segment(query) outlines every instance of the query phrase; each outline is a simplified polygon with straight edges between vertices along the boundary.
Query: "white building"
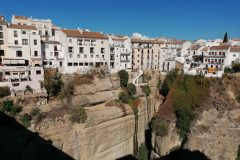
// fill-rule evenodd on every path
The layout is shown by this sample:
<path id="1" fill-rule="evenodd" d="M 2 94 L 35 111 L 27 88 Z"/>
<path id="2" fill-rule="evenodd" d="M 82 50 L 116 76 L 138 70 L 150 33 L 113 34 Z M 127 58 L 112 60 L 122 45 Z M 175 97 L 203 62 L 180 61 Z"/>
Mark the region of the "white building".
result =
<path id="1" fill-rule="evenodd" d="M 2 15 L 0 15 L 0 64 L 2 63 L 3 57 L 4 59 L 7 55 L 7 48 L 8 44 L 7 35 L 7 25 L 6 21 Z"/>
<path id="2" fill-rule="evenodd" d="M 58 68 L 58 72 L 59 71 L 63 70 L 61 69 L 67 67 L 67 65 L 66 56 L 64 52 L 64 48 L 61 44 L 60 42 L 54 41 L 49 41 L 43 40 L 41 46 L 42 54 L 43 64 L 44 68 Z"/>
<path id="3" fill-rule="evenodd" d="M 77 30 L 62 29 L 62 30 L 56 32 L 55 35 L 56 40 L 60 42 L 64 48 L 64 51 L 67 62 L 67 67 L 62 70 L 61 72 L 66 73 L 73 73 L 79 70 L 81 70 L 83 74 L 84 73 L 85 73 L 92 67 L 108 66 L 111 69 L 113 69 L 113 66 L 110 66 L 109 49 L 108 37 L 102 34 L 102 32 L 92 32 L 87 29 L 86 28 L 84 32 L 82 29 L 78 28 Z"/>

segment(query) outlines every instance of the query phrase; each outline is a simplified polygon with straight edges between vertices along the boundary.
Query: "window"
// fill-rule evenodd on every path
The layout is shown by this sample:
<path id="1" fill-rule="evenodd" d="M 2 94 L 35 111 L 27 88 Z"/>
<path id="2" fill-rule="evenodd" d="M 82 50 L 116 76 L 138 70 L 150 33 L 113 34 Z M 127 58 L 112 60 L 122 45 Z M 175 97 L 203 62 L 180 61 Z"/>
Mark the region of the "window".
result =
<path id="1" fill-rule="evenodd" d="M 93 58 L 93 55 L 91 55 L 91 58 Z"/>
<path id="2" fill-rule="evenodd" d="M 34 43 L 34 45 L 37 45 L 37 40 L 35 38 Z"/>
<path id="3" fill-rule="evenodd" d="M 10 75 L 10 72 L 5 72 L 5 75 Z"/>
<path id="4" fill-rule="evenodd" d="M 74 56 L 71 54 L 69 54 L 69 58 L 72 58 Z"/>
<path id="5" fill-rule="evenodd" d="M 49 48 L 49 45 L 45 45 L 45 48 Z"/>
<path id="6" fill-rule="evenodd" d="M 36 35 L 36 32 L 32 32 L 33 35 Z"/>
<path id="7" fill-rule="evenodd" d="M 69 43 L 72 43 L 72 39 L 69 39 Z"/>
<path id="8" fill-rule="evenodd" d="M 41 70 L 36 70 L 36 74 L 38 75 L 41 74 Z"/>
<path id="9" fill-rule="evenodd" d="M 18 41 L 16 40 L 14 41 L 15 45 L 18 45 Z"/>
<path id="10" fill-rule="evenodd" d="M 43 65 L 47 65 L 47 62 L 43 62 Z"/>
<path id="11" fill-rule="evenodd" d="M 101 44 L 104 44 L 104 41 L 101 41 Z"/>
<path id="12" fill-rule="evenodd" d="M 225 52 L 223 52 L 223 55 L 225 55 Z"/>
<path id="13" fill-rule="evenodd" d="M 49 31 L 45 30 L 45 36 L 48 36 L 48 32 Z"/>
<path id="14" fill-rule="evenodd" d="M 79 66 L 83 66 L 83 63 L 79 63 Z"/>
<path id="15" fill-rule="evenodd" d="M 74 66 L 78 66 L 78 63 L 74 63 Z"/>
<path id="16" fill-rule="evenodd" d="M 83 64 L 86 66 L 88 66 L 88 63 Z"/>
<path id="17" fill-rule="evenodd" d="M 34 56 L 37 57 L 38 55 L 38 51 L 34 51 Z"/>
<path id="18" fill-rule="evenodd" d="M 68 63 L 68 66 L 72 66 L 72 63 Z"/>
<path id="19" fill-rule="evenodd" d="M 85 53 L 84 58 L 87 58 L 87 55 Z"/>
<path id="20" fill-rule="evenodd" d="M 60 61 L 60 67 L 62 67 L 62 61 Z"/>
<path id="21" fill-rule="evenodd" d="M 26 31 L 22 31 L 22 34 L 26 34 Z"/>
<path id="22" fill-rule="evenodd" d="M 83 53 L 84 52 L 84 48 L 83 47 L 79 47 L 79 53 Z"/>
<path id="23" fill-rule="evenodd" d="M 104 48 L 101 48 L 101 53 L 104 53 Z"/>
<path id="24" fill-rule="evenodd" d="M 14 31 L 14 37 L 18 37 L 17 31 Z"/>
<path id="25" fill-rule="evenodd" d="M 2 30 L 2 26 L 0 26 L 0 30 Z"/>
<path id="26" fill-rule="evenodd" d="M 233 57 L 236 57 L 236 54 L 233 54 Z"/>
<path id="27" fill-rule="evenodd" d="M 3 32 L 0 32 L 0 38 L 3 38 Z"/>
<path id="28" fill-rule="evenodd" d="M 99 55 L 96 55 L 96 58 L 99 58 Z"/>
<path id="29" fill-rule="evenodd" d="M 92 47 L 90 47 L 90 53 L 94 53 L 94 48 Z"/>
<path id="30" fill-rule="evenodd" d="M 68 47 L 68 51 L 69 53 L 73 53 L 73 47 Z"/>
<path id="31" fill-rule="evenodd" d="M 22 57 L 22 51 L 16 51 L 16 57 Z"/>
<path id="32" fill-rule="evenodd" d="M 102 55 L 103 60 L 104 59 L 104 55 Z"/>
<path id="33" fill-rule="evenodd" d="M 77 54 L 77 58 L 80 58 L 80 54 Z"/>
<path id="34" fill-rule="evenodd" d="M 0 40 L 0 44 L 4 44 L 4 41 L 2 40 Z"/>
<path id="35" fill-rule="evenodd" d="M 205 59 L 205 62 L 207 62 L 207 59 Z"/>
<path id="36" fill-rule="evenodd" d="M 0 50 L 0 56 L 4 56 L 4 50 Z"/>
<path id="37" fill-rule="evenodd" d="M 28 45 L 28 40 L 26 39 L 22 39 L 22 45 Z"/>
<path id="38" fill-rule="evenodd" d="M 22 25 L 27 25 L 25 23 Z"/>
<path id="39" fill-rule="evenodd" d="M 231 64 L 234 64 L 234 61 L 231 61 Z"/>
<path id="40" fill-rule="evenodd" d="M 39 30 L 39 35 L 42 35 L 42 30 Z"/>
<path id="41" fill-rule="evenodd" d="M 53 52 L 50 52 L 50 56 L 53 56 Z"/>
<path id="42" fill-rule="evenodd" d="M 219 55 L 221 55 L 221 52 L 219 52 Z"/>

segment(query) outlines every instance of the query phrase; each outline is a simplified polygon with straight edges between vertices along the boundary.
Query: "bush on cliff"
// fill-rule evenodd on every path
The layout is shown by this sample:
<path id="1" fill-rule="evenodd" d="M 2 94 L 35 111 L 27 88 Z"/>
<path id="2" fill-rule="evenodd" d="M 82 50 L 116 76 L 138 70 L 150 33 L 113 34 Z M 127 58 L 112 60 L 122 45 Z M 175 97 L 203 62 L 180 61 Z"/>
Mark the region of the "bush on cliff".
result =
<path id="1" fill-rule="evenodd" d="M 160 122 L 156 119 L 153 119 L 151 122 L 150 126 L 152 130 L 152 132 L 155 132 L 157 136 L 161 136 L 162 137 L 166 135 L 168 135 L 168 126 L 165 124 Z"/>
<path id="2" fill-rule="evenodd" d="M 149 96 L 151 94 L 151 90 L 149 86 L 141 86 L 142 90 L 146 95 L 147 96 Z"/>
<path id="3" fill-rule="evenodd" d="M 27 129 L 30 125 L 30 121 L 32 120 L 31 116 L 27 113 L 25 113 L 19 117 L 21 118 L 19 119 L 23 126 L 25 126 Z"/>
<path id="4" fill-rule="evenodd" d="M 174 80 L 177 76 L 177 74 L 179 70 L 178 69 L 174 69 L 172 70 L 167 74 L 165 79 L 161 86 L 160 93 L 160 94 L 164 96 L 164 97 L 167 96 L 167 95 L 169 91 L 169 87 L 173 82 Z"/>
<path id="5" fill-rule="evenodd" d="M 128 103 L 129 99 L 130 98 L 128 93 L 126 92 L 120 92 L 119 96 L 119 100 L 120 100 L 124 103 Z"/>
<path id="6" fill-rule="evenodd" d="M 1 104 L 1 111 L 3 112 L 7 111 L 5 112 L 10 112 L 13 106 L 14 105 L 12 100 L 6 99 L 7 100 L 3 100 L 0 104 Z"/>
<path id="7" fill-rule="evenodd" d="M 142 143 L 140 147 L 139 148 L 136 158 L 138 159 L 136 160 L 148 160 L 148 152 L 149 152 L 145 143 Z"/>
<path id="8" fill-rule="evenodd" d="M 236 160 L 240 160 L 240 144 L 238 147 L 237 156 Z"/>
<path id="9" fill-rule="evenodd" d="M 132 83 L 128 83 L 127 86 L 127 91 L 131 98 L 135 93 L 136 95 L 136 86 Z"/>
<path id="10" fill-rule="evenodd" d="M 0 87 L 0 97 L 4 97 L 10 95 L 10 88 L 8 87 Z"/>
<path id="11" fill-rule="evenodd" d="M 71 121 L 73 123 L 84 123 L 87 119 L 87 115 L 84 108 L 80 106 L 76 106 L 78 107 L 73 108 L 71 112 L 70 122 Z"/>
<path id="12" fill-rule="evenodd" d="M 128 81 L 129 77 L 128 72 L 125 70 L 120 70 L 118 73 L 118 74 L 120 78 L 120 85 L 122 88 L 126 88 L 127 86 Z"/>

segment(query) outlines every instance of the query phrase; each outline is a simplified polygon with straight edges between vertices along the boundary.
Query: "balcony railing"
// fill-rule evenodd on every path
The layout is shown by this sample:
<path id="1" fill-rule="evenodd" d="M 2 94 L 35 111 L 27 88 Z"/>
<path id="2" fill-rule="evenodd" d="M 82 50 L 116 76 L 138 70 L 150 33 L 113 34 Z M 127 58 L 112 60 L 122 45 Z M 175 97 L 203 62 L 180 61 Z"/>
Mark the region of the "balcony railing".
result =
<path id="1" fill-rule="evenodd" d="M 116 60 L 114 58 L 110 58 L 111 62 L 112 61 Z"/>

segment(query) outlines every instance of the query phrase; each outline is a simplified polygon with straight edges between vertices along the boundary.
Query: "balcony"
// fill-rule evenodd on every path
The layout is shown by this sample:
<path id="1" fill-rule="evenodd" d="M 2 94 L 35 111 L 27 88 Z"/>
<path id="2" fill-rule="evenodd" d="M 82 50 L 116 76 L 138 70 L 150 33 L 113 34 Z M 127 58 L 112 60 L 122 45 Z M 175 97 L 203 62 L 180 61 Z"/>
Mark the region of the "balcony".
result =
<path id="1" fill-rule="evenodd" d="M 114 58 L 110 58 L 110 61 L 114 61 L 115 59 Z"/>
<path id="2" fill-rule="evenodd" d="M 114 51 L 110 51 L 110 54 L 114 54 L 115 52 Z"/>
<path id="3" fill-rule="evenodd" d="M 91 46 L 96 46 L 96 43 L 91 43 Z"/>
<path id="4" fill-rule="evenodd" d="M 101 54 L 104 54 L 106 52 L 102 51 L 101 50 Z"/>

